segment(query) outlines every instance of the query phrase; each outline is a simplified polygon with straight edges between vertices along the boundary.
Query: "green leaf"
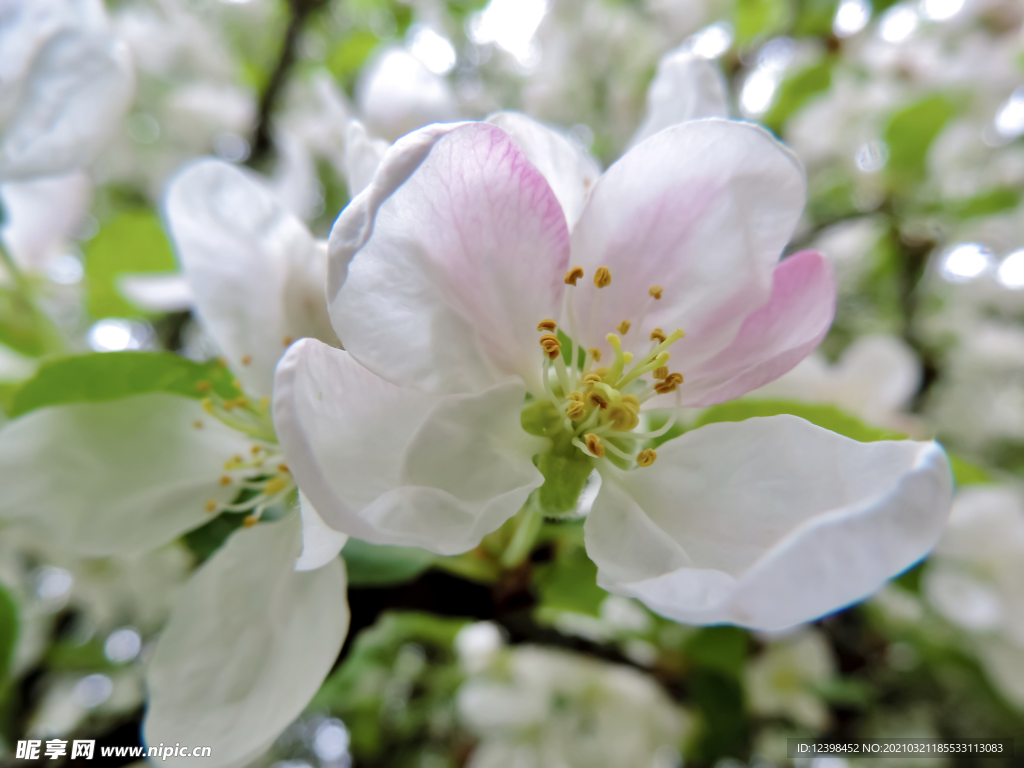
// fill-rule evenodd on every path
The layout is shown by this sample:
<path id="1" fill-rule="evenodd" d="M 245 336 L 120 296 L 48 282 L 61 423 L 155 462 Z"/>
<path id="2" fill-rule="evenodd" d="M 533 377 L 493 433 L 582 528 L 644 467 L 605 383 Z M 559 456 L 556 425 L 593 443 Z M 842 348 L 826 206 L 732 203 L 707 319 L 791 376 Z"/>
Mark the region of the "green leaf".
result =
<path id="1" fill-rule="evenodd" d="M 357 30 L 352 32 L 337 43 L 329 52 L 325 62 L 328 69 L 338 81 L 344 84 L 353 79 L 360 70 L 379 41 L 373 33 L 367 30 Z"/>
<path id="2" fill-rule="evenodd" d="M 814 95 L 827 91 L 831 86 L 833 61 L 830 57 L 823 61 L 805 68 L 784 79 L 781 85 L 774 105 L 763 122 L 776 133 L 780 133 L 787 119 L 796 112 Z"/>
<path id="3" fill-rule="evenodd" d="M 123 213 L 104 225 L 85 250 L 85 266 L 88 313 L 95 318 L 136 316 L 143 314 L 120 295 L 115 285 L 119 276 L 126 273 L 174 271 L 176 265 L 170 243 L 164 233 L 157 215 L 150 210 L 136 210 Z"/>
<path id="4" fill-rule="evenodd" d="M 793 36 L 802 37 L 827 37 L 831 34 L 833 20 L 840 0 L 796 0 L 796 18 L 792 32 Z"/>
<path id="5" fill-rule="evenodd" d="M 701 628 L 689 636 L 684 645 L 684 652 L 692 665 L 717 671 L 738 679 L 742 674 L 746 660 L 749 646 L 749 636 L 746 630 L 731 626 L 713 626 Z"/>
<path id="6" fill-rule="evenodd" d="M 898 184 L 905 184 L 920 181 L 925 177 L 927 154 L 932 144 L 950 119 L 957 114 L 957 106 L 944 95 L 931 95 L 892 115 L 883 137 L 888 145 L 889 153 L 886 171 L 892 181 Z"/>
<path id="7" fill-rule="evenodd" d="M 210 382 L 216 392 L 226 398 L 236 397 L 240 394 L 229 371 L 219 363 L 201 364 L 170 353 L 128 352 L 108 352 L 66 357 L 44 363 L 33 377 L 24 383 L 14 395 L 10 414 L 13 418 L 38 408 L 69 403 L 110 401 L 139 394 L 161 392 L 200 399 L 204 395 L 198 388 L 200 381 Z"/>
<path id="8" fill-rule="evenodd" d="M 46 326 L 44 320 L 29 301 L 19 291 L 7 286 L 0 286 L 0 343 L 24 355 L 31 357 L 38 357 L 46 353 Z"/>
<path id="9" fill-rule="evenodd" d="M 988 472 L 982 467 L 966 460 L 954 454 L 947 452 L 953 474 L 957 485 L 964 486 L 962 485 L 982 484 L 991 482 L 991 478 Z"/>
<path id="10" fill-rule="evenodd" d="M 97 672 L 111 669 L 115 666 L 105 657 L 103 642 L 97 640 L 91 640 L 81 644 L 75 644 L 65 639 L 52 645 L 45 657 L 45 663 L 52 669 L 62 671 L 86 671 Z"/>
<path id="11" fill-rule="evenodd" d="M 780 30 L 787 25 L 791 16 L 791 8 L 788 0 L 736 0 L 733 9 L 733 23 L 736 33 L 736 42 L 738 46 L 746 46 L 759 37 L 767 37 Z"/>
<path id="12" fill-rule="evenodd" d="M 0 583 L 0 691 L 4 687 L 10 672 L 19 635 L 20 623 L 18 605 L 8 591 Z"/>
<path id="13" fill-rule="evenodd" d="M 987 216 L 1015 208 L 1020 203 L 1021 195 L 1018 190 L 1007 187 L 1000 187 L 979 194 L 967 199 L 950 201 L 949 205 L 950 213 L 961 219 L 967 219 L 982 216 Z"/>
<path id="14" fill-rule="evenodd" d="M 345 561 L 349 586 L 377 586 L 401 583 L 412 580 L 429 568 L 436 557 L 431 553 L 420 548 L 380 545 L 375 545 L 351 537 L 346 543 L 342 552 Z"/>
<path id="15" fill-rule="evenodd" d="M 744 421 L 749 418 L 791 414 L 829 430 L 861 442 L 905 439 L 906 435 L 896 432 L 867 426 L 854 417 L 832 406 L 807 404 L 784 401 L 739 400 L 712 407 L 705 411 L 697 421 L 695 428 L 711 423 Z"/>
<path id="16" fill-rule="evenodd" d="M 829 703 L 860 709 L 866 709 L 875 698 L 874 690 L 866 681 L 854 679 L 837 677 L 813 687 L 814 691 Z"/>

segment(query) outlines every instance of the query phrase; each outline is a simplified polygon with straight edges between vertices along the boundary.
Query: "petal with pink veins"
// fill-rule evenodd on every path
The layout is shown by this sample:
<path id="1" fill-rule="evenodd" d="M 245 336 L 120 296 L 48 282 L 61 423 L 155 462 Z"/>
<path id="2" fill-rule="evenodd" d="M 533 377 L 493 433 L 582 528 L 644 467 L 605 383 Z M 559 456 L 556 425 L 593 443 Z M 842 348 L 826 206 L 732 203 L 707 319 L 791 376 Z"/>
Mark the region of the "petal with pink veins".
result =
<path id="1" fill-rule="evenodd" d="M 692 369 L 687 369 L 685 355 L 679 364 L 686 380 L 680 390 L 684 405 L 699 407 L 712 405 L 739 397 L 777 378 L 793 368 L 817 347 L 827 332 L 834 318 L 836 297 L 834 278 L 828 262 L 816 251 L 803 251 L 782 261 L 774 271 L 771 298 L 767 304 L 747 316 L 733 341 L 713 358 Z"/>
<path id="2" fill-rule="evenodd" d="M 626 319 L 634 326 L 623 339 L 624 349 L 646 353 L 651 330 L 658 327 L 667 333 L 681 327 L 688 336 L 672 347 L 673 357 L 692 367 L 714 357 L 732 341 L 746 316 L 769 300 L 775 266 L 803 210 L 806 184 L 799 160 L 765 130 L 755 125 L 712 118 L 688 122 L 665 129 L 635 147 L 611 167 L 598 182 L 572 236 L 572 262 L 586 271 L 574 295 L 579 332 L 583 345 L 611 352 L 604 336 Z M 598 291 L 591 280 L 601 265 L 610 269 L 612 284 Z M 651 286 L 662 286 L 662 299 L 656 301 L 648 296 Z"/>
<path id="3" fill-rule="evenodd" d="M 536 328 L 539 321 L 558 316 L 568 261 L 569 237 L 565 216 L 549 184 L 504 130 L 483 122 L 453 126 L 431 126 L 398 142 L 385 157 L 373 182 L 339 218 L 331 237 L 331 271 L 328 294 L 333 324 L 344 346 L 354 358 L 390 382 L 431 392 L 480 391 L 512 374 L 524 379 L 530 392 L 543 392 L 540 377 L 542 356 Z"/>

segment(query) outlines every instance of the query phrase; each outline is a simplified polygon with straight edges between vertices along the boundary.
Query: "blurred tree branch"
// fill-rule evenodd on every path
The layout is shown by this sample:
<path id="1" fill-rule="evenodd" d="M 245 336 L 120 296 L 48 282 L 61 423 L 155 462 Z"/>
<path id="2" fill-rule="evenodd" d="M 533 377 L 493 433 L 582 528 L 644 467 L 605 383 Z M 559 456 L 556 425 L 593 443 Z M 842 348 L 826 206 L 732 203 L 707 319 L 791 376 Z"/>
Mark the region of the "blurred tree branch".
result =
<path id="1" fill-rule="evenodd" d="M 256 125 L 253 136 L 251 153 L 247 163 L 251 167 L 259 167 L 269 159 L 273 149 L 272 129 L 271 125 L 272 117 L 288 77 L 297 57 L 297 45 L 303 29 L 310 15 L 326 5 L 329 0 L 288 0 L 289 19 L 281 49 L 277 63 L 260 98 Z"/>

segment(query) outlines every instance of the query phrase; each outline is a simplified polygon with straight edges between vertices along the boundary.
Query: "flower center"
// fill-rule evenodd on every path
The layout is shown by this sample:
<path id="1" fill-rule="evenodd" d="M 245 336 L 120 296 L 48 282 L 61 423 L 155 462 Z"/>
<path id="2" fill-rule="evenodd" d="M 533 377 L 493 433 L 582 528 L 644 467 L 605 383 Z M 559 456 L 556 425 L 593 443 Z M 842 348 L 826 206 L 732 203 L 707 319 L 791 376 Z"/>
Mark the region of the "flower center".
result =
<path id="1" fill-rule="evenodd" d="M 665 425 L 655 431 L 639 431 L 641 405 L 653 397 L 678 391 L 684 376 L 669 371 L 670 347 L 685 334 L 679 329 L 667 334 L 658 327 L 651 331 L 649 351 L 637 360 L 631 352 L 623 351 L 620 334 L 608 333 L 606 337 L 616 356 L 607 366 L 600 366 L 602 355 L 599 349 L 580 350 L 573 342 L 575 318 L 571 297 L 584 271 L 575 267 L 564 276 L 567 285 L 566 308 L 570 334 L 559 333 L 555 320 L 543 319 L 537 327 L 542 354 L 544 397 L 527 404 L 523 419 L 524 428 L 534 434 L 541 434 L 553 440 L 553 453 L 569 457 L 574 453 L 597 459 L 616 457 L 619 465 L 645 467 L 651 466 L 658 456 L 654 450 L 642 447 L 645 441 L 666 434 L 675 424 L 676 410 Z M 601 289 L 611 284 L 612 276 L 608 267 L 600 267 L 593 278 L 596 288 Z M 662 287 L 653 285 L 649 291 L 649 303 L 661 299 Z M 624 336 L 634 324 L 625 318 L 615 329 Z M 642 324 L 644 318 L 637 318 L 636 326 Z"/>

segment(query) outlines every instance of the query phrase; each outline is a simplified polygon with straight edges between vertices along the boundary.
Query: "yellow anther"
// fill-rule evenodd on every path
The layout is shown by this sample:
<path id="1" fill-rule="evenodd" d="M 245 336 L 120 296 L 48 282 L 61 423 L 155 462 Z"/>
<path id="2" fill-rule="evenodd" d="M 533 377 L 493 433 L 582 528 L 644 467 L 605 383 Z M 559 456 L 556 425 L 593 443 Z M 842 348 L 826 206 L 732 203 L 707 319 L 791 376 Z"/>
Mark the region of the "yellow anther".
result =
<path id="1" fill-rule="evenodd" d="M 234 399 L 233 401 L 226 401 L 232 403 L 234 407 L 243 408 L 247 408 L 249 405 L 249 401 L 246 397 L 242 396 Z"/>
<path id="2" fill-rule="evenodd" d="M 595 372 L 591 372 L 586 374 L 583 378 L 583 382 L 586 384 L 593 384 L 598 383 L 602 381 L 601 375 Z"/>
<path id="3" fill-rule="evenodd" d="M 663 288 L 659 285 L 652 285 L 649 290 L 649 295 L 656 300 L 660 300 L 662 297 Z"/>
<path id="4" fill-rule="evenodd" d="M 584 276 L 584 271 L 580 266 L 575 266 L 565 273 L 564 283 L 575 286 L 580 278 Z"/>
<path id="5" fill-rule="evenodd" d="M 555 335 L 549 333 L 541 336 L 539 342 L 542 347 L 549 358 L 553 360 L 559 356 L 561 347 L 561 343 Z"/>
<path id="6" fill-rule="evenodd" d="M 248 515 L 243 521 L 243 526 L 246 528 L 250 528 L 258 523 L 259 519 L 256 515 Z"/>
<path id="7" fill-rule="evenodd" d="M 572 401 L 583 403 L 585 399 L 584 394 L 578 391 L 574 391 L 569 394 L 568 399 Z"/>
<path id="8" fill-rule="evenodd" d="M 545 331 L 550 333 L 554 332 L 557 327 L 557 325 L 554 320 L 550 319 L 544 319 L 538 324 L 537 329 L 539 331 Z"/>
<path id="9" fill-rule="evenodd" d="M 200 392 L 209 392 L 212 388 L 212 384 L 208 381 L 202 380 L 196 383 L 196 389 Z"/>
<path id="10" fill-rule="evenodd" d="M 212 513 L 216 511 L 217 507 L 217 502 L 213 499 L 206 501 L 205 508 L 208 513 Z"/>
<path id="11" fill-rule="evenodd" d="M 599 408 L 603 410 L 608 408 L 608 400 L 601 394 L 597 392 L 591 392 L 587 394 L 587 400 L 588 404 Z"/>
<path id="12" fill-rule="evenodd" d="M 251 364 L 252 360 L 252 355 L 244 355 L 240 361 L 243 366 L 247 366 Z"/>
<path id="13" fill-rule="evenodd" d="M 212 415 L 214 414 L 214 406 L 212 400 L 209 398 L 204 398 L 201 402 L 203 409 L 208 413 Z"/>
<path id="14" fill-rule="evenodd" d="M 625 405 L 633 407 L 638 411 L 639 411 L 640 404 L 639 400 L 635 395 L 626 394 L 621 396 L 621 402 Z"/>
<path id="15" fill-rule="evenodd" d="M 625 319 L 616 327 L 620 334 L 625 335 L 627 334 L 632 324 L 627 320 L 629 319 Z"/>
<path id="16" fill-rule="evenodd" d="M 241 454 L 236 454 L 232 457 L 232 461 L 239 464 L 243 462 L 243 458 Z"/>
<path id="17" fill-rule="evenodd" d="M 262 451 L 261 447 L 257 445 L 253 445 L 250 450 L 251 452 L 254 456 L 258 454 Z"/>
<path id="18" fill-rule="evenodd" d="M 594 278 L 594 283 L 597 288 L 604 288 L 611 284 L 611 274 L 608 267 L 602 266 L 597 269 Z"/>
<path id="19" fill-rule="evenodd" d="M 289 481 L 281 476 L 276 476 L 267 482 L 264 488 L 264 494 L 268 496 L 273 496 L 281 492 L 288 486 Z"/>
<path id="20" fill-rule="evenodd" d="M 204 426 L 202 421 L 198 420 L 197 420 L 193 422 L 193 427 L 196 429 L 203 429 Z"/>
<path id="21" fill-rule="evenodd" d="M 603 380 L 605 379 L 607 375 L 611 368 L 605 367 L 597 367 L 593 372 L 597 375 Z"/>
<path id="22" fill-rule="evenodd" d="M 650 338 L 652 341 L 657 340 L 658 342 L 662 342 L 666 341 L 667 337 L 665 333 L 660 328 L 656 328 L 650 333 Z"/>
<path id="23" fill-rule="evenodd" d="M 289 473 L 290 471 L 287 465 L 282 463 L 278 465 L 278 470 L 281 472 L 285 473 Z"/>
<path id="24" fill-rule="evenodd" d="M 569 402 L 566 412 L 566 415 L 570 420 L 575 421 L 579 420 L 586 415 L 586 408 L 583 403 L 575 400 Z"/>
<path id="25" fill-rule="evenodd" d="M 225 475 L 220 478 L 220 483 L 223 487 L 224 486 L 230 485 L 232 481 L 230 477 Z"/>
<path id="26" fill-rule="evenodd" d="M 599 436 L 592 433 L 587 433 L 584 438 L 586 447 L 590 453 L 599 458 L 605 456 L 605 449 L 600 440 Z"/>
<path id="27" fill-rule="evenodd" d="M 229 412 L 235 408 L 234 400 L 230 399 L 223 402 L 225 403 L 223 405 L 224 410 Z"/>
<path id="28" fill-rule="evenodd" d="M 664 380 L 669 376 L 669 372 L 667 366 L 662 366 L 654 370 L 653 375 L 654 380 Z"/>
<path id="29" fill-rule="evenodd" d="M 621 402 L 610 407 L 608 411 L 608 417 L 613 425 L 613 429 L 620 431 L 628 431 L 636 428 L 639 424 L 639 407 L 631 404 Z"/>
<path id="30" fill-rule="evenodd" d="M 648 467 L 652 465 L 657 458 L 657 453 L 652 449 L 646 449 L 638 452 L 636 459 L 638 466 L 643 467 Z"/>
<path id="31" fill-rule="evenodd" d="M 654 389 L 657 394 L 666 394 L 675 391 L 679 385 L 683 383 L 683 376 L 678 373 L 671 373 L 662 381 L 655 385 Z"/>
<path id="32" fill-rule="evenodd" d="M 599 363 L 601 360 L 601 353 L 600 349 L 596 348 L 592 348 L 588 350 L 590 354 L 594 361 Z"/>
<path id="33" fill-rule="evenodd" d="M 294 341 L 294 338 L 291 336 L 285 336 L 282 341 L 283 345 L 283 346 L 287 347 L 291 345 Z"/>

